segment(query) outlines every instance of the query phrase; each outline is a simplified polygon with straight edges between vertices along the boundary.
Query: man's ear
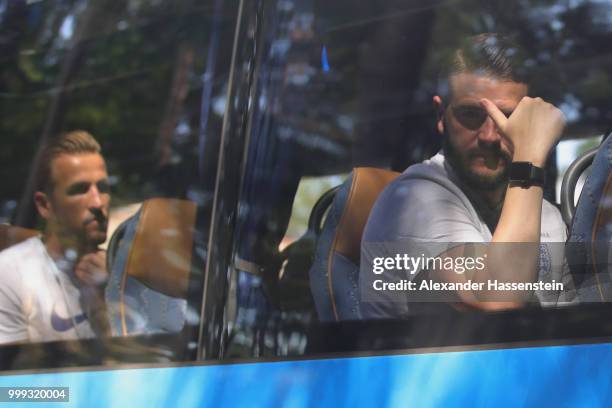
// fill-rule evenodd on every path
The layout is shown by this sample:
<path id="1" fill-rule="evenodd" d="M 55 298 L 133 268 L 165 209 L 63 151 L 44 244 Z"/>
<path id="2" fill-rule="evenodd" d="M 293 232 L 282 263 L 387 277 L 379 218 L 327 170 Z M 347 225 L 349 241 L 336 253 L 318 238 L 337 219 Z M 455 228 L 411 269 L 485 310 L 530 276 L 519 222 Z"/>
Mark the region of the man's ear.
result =
<path id="1" fill-rule="evenodd" d="M 444 125 L 445 127 L 444 120 L 444 105 L 443 105 L 441 97 L 437 95 L 436 94 L 433 98 L 433 102 L 437 117 L 436 120 L 436 128 L 439 134 L 444 134 Z"/>
<path id="2" fill-rule="evenodd" d="M 47 194 L 39 191 L 34 193 L 34 202 L 38 212 L 41 217 L 46 220 L 50 219 L 52 209 L 52 205 Z"/>

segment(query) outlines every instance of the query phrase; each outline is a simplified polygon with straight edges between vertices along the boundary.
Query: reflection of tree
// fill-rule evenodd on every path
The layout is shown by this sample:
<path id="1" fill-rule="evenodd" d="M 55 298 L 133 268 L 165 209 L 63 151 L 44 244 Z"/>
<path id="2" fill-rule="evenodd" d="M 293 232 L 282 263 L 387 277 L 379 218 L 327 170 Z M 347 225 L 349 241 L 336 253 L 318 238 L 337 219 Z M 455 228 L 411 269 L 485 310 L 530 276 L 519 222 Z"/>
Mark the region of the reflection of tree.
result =
<path id="1" fill-rule="evenodd" d="M 171 88 L 162 119 L 156 144 L 156 149 L 158 156 L 158 166 L 162 167 L 170 164 L 172 151 L 171 142 L 178 122 L 178 118 L 188 93 L 188 77 L 193 65 L 194 59 L 194 51 L 192 46 L 184 44 L 180 47 L 176 59 L 173 78 Z"/>
<path id="2" fill-rule="evenodd" d="M 29 176 L 21 197 L 21 205 L 15 219 L 16 225 L 33 226 L 35 222 L 34 204 L 31 198 L 34 192 L 36 181 L 34 177 L 36 168 L 39 164 L 40 155 L 43 145 L 59 131 L 66 107 L 66 94 L 65 89 L 70 87 L 83 61 L 83 56 L 86 46 L 86 42 L 95 31 L 96 25 L 93 21 L 98 18 L 98 14 L 108 5 L 100 1 L 85 9 L 79 18 L 66 54 L 62 60 L 60 70 L 55 88 L 51 94 L 48 111 L 36 153 L 30 169 Z"/>
<path id="3" fill-rule="evenodd" d="M 526 2 L 482 1 L 449 2 L 438 11 L 436 33 L 433 48 L 441 58 L 445 48 L 465 35 L 486 31 L 496 31 L 504 33 L 515 39 L 526 53 L 526 64 L 533 74 L 533 93 L 563 107 L 569 117 L 571 126 L 568 133 L 570 137 L 582 136 L 593 132 L 586 129 L 602 131 L 601 126 L 612 118 L 610 101 L 612 62 L 612 4 L 589 0 L 567 2 L 544 0 Z"/>
<path id="4" fill-rule="evenodd" d="M 145 195 L 165 193 L 164 186 L 181 185 L 181 189 L 170 193 L 185 194 L 186 186 L 198 177 L 195 170 L 197 135 L 201 102 L 201 84 L 198 74 L 202 72 L 211 28 L 212 1 L 140 1 L 75 0 L 62 2 L 37 2 L 26 5 L 25 1 L 8 2 L 16 6 L 0 15 L 0 47 L 3 51 L 0 64 L 0 129 L 2 140 L 0 176 L 4 180 L 0 201 L 22 197 L 21 223 L 28 224 L 31 212 L 25 205 L 32 193 L 23 189 L 36 148 L 43 139 L 55 135 L 60 130 L 84 128 L 92 132 L 101 143 L 117 182 L 115 194 L 119 201 L 141 199 Z M 226 2 L 220 26 L 222 42 L 231 43 L 235 13 L 235 1 Z M 217 72 L 213 86 L 213 97 L 222 90 L 227 67 L 223 65 Z M 232 47 L 219 47 L 218 64 L 225 64 Z M 220 127 L 220 117 L 212 115 L 209 123 L 212 129 Z M 162 185 L 155 172 L 166 168 Z M 180 182 L 167 179 L 180 176 Z"/>

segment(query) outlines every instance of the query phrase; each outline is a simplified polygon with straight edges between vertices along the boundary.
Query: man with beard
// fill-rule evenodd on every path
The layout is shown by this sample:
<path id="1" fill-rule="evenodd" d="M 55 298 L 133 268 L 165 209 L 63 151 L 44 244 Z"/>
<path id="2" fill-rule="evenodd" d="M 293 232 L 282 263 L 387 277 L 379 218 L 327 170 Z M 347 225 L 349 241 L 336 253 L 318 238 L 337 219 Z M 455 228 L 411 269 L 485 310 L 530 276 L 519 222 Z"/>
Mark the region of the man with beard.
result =
<path id="1" fill-rule="evenodd" d="M 453 304 L 460 309 L 467 307 L 489 310 L 521 307 L 533 302 L 551 306 L 571 299 L 573 286 L 563 259 L 561 243 L 565 242 L 567 233 L 559 211 L 543 198 L 544 169 L 548 155 L 564 130 L 565 120 L 560 110 L 539 98 L 528 98 L 528 87 L 517 47 L 501 36 L 494 34 L 483 34 L 468 39 L 452 56 L 444 76 L 448 85 L 446 94 L 434 96 L 433 101 L 438 114 L 436 128 L 443 138 L 443 150 L 430 159 L 408 168 L 385 189 L 374 205 L 363 234 L 360 278 L 362 318 L 400 317 L 424 310 L 440 310 L 440 302 Z M 390 291 L 371 291 L 373 268 L 378 261 L 376 274 L 377 278 L 394 282 L 404 279 L 417 283 L 400 294 Z M 470 287 L 445 293 L 427 292 L 432 285 L 419 286 L 424 282 L 449 284 L 470 283 Z M 535 282 L 561 282 L 564 290 L 529 290 Z M 489 282 L 523 284 L 527 290 L 500 290 Z M 380 274 L 381 260 L 396 259 L 388 262 L 386 274 Z"/>
<path id="2" fill-rule="evenodd" d="M 100 146 L 88 132 L 74 131 L 59 136 L 46 145 L 41 153 L 37 175 L 37 187 L 33 197 L 38 212 L 45 222 L 45 227 L 42 237 L 34 237 L 0 252 L 0 270 L 2 274 L 0 289 L 0 343 L 34 342 L 90 338 L 96 335 L 108 334 L 108 324 L 105 314 L 103 290 L 108 275 L 105 264 L 106 254 L 98 247 L 106 240 L 108 215 L 110 198 L 108 177 L 105 162 L 100 152 Z"/>

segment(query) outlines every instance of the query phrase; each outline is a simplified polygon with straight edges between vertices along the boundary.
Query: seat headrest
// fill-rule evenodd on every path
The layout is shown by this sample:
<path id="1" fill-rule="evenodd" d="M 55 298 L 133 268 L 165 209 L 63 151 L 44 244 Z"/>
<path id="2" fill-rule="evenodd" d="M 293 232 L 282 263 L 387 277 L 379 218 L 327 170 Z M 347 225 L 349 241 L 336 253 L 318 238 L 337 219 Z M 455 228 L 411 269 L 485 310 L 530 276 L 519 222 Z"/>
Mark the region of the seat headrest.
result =
<path id="1" fill-rule="evenodd" d="M 34 236 L 40 235 L 40 231 L 4 224 L 0 224 L 0 251 Z"/>
<path id="2" fill-rule="evenodd" d="M 193 244 L 193 238 L 196 216 L 196 203 L 187 200 L 155 198 L 145 201 L 141 209 L 140 217 L 126 264 L 126 275 L 134 278 L 152 289 L 172 297 L 186 298 L 191 267 Z"/>
<path id="3" fill-rule="evenodd" d="M 400 173 L 383 169 L 362 167 L 353 169 L 351 188 L 336 232 L 336 241 L 334 246 L 334 250 L 340 253 L 358 265 L 360 261 L 361 240 L 365 226 L 371 210 L 378 196 L 391 181 L 397 177 Z"/>

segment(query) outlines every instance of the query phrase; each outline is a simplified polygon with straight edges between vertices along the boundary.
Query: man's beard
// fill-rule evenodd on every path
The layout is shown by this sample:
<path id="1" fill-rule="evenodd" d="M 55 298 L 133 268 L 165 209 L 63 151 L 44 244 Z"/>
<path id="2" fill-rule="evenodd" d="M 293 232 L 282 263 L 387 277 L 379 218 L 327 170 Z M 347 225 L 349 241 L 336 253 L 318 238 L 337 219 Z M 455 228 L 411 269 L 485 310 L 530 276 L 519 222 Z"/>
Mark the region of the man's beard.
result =
<path id="1" fill-rule="evenodd" d="M 107 233 L 103 231 L 90 232 L 83 229 L 65 229 L 59 232 L 59 236 L 62 238 L 63 245 L 78 252 L 91 250 L 97 248 L 106 241 Z"/>
<path id="2" fill-rule="evenodd" d="M 58 227 L 57 231 L 64 244 L 78 252 L 83 251 L 88 251 L 97 248 L 106 241 L 108 232 L 108 220 L 104 217 L 97 218 L 93 218 L 84 222 L 80 227 L 62 225 Z M 98 228 L 90 228 L 88 224 L 94 220 L 98 220 Z"/>
<path id="3" fill-rule="evenodd" d="M 108 227 L 108 217 L 100 210 L 92 210 L 92 216 L 85 222 L 83 233 L 84 233 L 83 240 L 87 245 L 96 248 L 105 242 L 107 237 Z M 92 231 L 89 230 L 89 223 L 93 222 L 96 221 L 98 225 L 98 228 Z"/>
<path id="4" fill-rule="evenodd" d="M 449 135 L 445 132 L 443 136 L 443 147 L 445 158 L 449 163 L 458 176 L 461 181 L 474 190 L 494 190 L 506 185 L 508 182 L 508 173 L 512 158 L 507 155 L 503 150 L 497 149 L 491 153 L 500 156 L 504 163 L 502 170 L 494 174 L 486 175 L 479 174 L 472 170 L 468 162 L 459 153 L 450 140 Z"/>

